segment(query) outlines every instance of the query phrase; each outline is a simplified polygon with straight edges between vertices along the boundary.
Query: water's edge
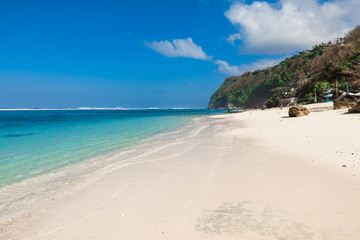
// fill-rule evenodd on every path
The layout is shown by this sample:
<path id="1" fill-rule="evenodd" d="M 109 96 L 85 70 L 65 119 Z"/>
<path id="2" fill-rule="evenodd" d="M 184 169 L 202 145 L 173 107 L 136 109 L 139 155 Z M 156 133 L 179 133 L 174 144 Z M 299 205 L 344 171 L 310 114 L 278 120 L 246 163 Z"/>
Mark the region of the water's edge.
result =
<path id="1" fill-rule="evenodd" d="M 45 174 L 23 180 L 23 181 L 4 187 L 0 189 L 0 224 L 5 222 L 15 216 L 28 213 L 37 205 L 43 201 L 47 201 L 55 195 L 64 195 L 67 193 L 83 187 L 89 182 L 85 181 L 91 176 L 135 164 L 139 163 L 137 159 L 142 155 L 146 155 L 148 150 L 156 146 L 160 146 L 179 141 L 194 134 L 206 127 L 210 120 L 210 116 L 198 116 L 193 118 L 183 125 L 169 131 L 156 134 L 140 141 L 140 142 L 130 146 L 122 148 L 81 161 L 52 171 Z"/>

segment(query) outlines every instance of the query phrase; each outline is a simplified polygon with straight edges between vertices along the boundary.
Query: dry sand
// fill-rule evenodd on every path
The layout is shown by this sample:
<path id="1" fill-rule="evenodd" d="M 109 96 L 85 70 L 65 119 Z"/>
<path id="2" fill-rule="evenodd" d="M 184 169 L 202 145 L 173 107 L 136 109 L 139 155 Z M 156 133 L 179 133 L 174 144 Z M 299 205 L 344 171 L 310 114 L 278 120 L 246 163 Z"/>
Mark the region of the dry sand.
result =
<path id="1" fill-rule="evenodd" d="M 147 147 L 146 151 L 130 160 L 125 167 L 114 164 L 104 170 L 89 175 L 65 194 L 60 192 L 45 201 L 40 201 L 35 210 L 1 225 L 0 239 L 59 239 L 63 240 L 122 239 L 136 240 L 167 239 L 225 239 L 260 240 L 360 239 L 360 150 L 359 145 L 360 127 L 360 114 L 347 114 L 345 110 L 319 111 L 318 105 L 310 107 L 314 110 L 309 116 L 298 118 L 287 118 L 287 108 L 222 115 L 196 119 L 192 132 L 180 137 L 167 137 L 166 141 L 159 141 Z"/>

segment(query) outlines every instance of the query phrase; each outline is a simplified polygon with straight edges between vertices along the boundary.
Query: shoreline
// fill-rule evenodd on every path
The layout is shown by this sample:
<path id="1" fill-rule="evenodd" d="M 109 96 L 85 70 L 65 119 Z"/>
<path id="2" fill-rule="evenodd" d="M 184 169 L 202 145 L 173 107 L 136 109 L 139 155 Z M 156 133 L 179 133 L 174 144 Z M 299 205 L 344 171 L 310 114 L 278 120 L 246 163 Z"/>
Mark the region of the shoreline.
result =
<path id="1" fill-rule="evenodd" d="M 190 110 L 166 110 L 102 111 L 67 111 L 63 112 L 55 111 L 34 111 L 0 112 L 1 122 L 4 126 L 0 134 L 0 146 L 1 169 L 5 174 L 0 174 L 0 188 L 27 179 L 38 176 L 69 165 L 139 143 L 143 140 L 158 134 L 178 129 L 186 124 L 195 116 L 216 114 L 222 111 L 214 111 L 194 109 Z"/>
<path id="2" fill-rule="evenodd" d="M 25 179 L 18 182 L 7 185 L 0 188 L 0 226 L 12 217 L 18 217 L 27 212 L 32 210 L 39 200 L 43 202 L 55 195 L 60 194 L 66 195 L 66 193 L 80 187 L 81 189 L 81 184 L 86 184 L 85 179 L 90 176 L 98 174 L 105 171 L 110 168 L 118 168 L 125 167 L 132 163 L 128 161 L 139 156 L 145 152 L 147 147 L 152 142 L 156 142 L 164 138 L 168 138 L 172 136 L 176 137 L 179 133 L 183 132 L 190 133 L 194 127 L 193 121 L 207 116 L 199 116 L 188 120 L 188 122 L 179 127 L 156 134 L 143 139 L 140 142 L 105 153 L 53 170 L 47 173 Z"/>
<path id="3" fill-rule="evenodd" d="M 82 185 L 62 195 L 58 195 L 38 206 L 36 210 L 22 219 L 15 219 L 5 226 L 0 224 L 2 231 L 0 235 L 10 239 L 160 239 L 355 239 L 360 238 L 360 171 L 358 167 L 360 154 L 356 141 L 360 131 L 357 126 L 360 120 L 360 115 L 352 114 L 345 114 L 345 110 L 336 110 L 317 112 L 311 112 L 309 116 L 298 118 L 287 118 L 287 108 L 262 111 L 248 111 L 237 114 L 228 114 L 199 118 L 191 134 L 184 132 L 173 138 L 160 138 L 144 147 L 144 154 L 136 157 L 133 163 L 121 168 L 109 165 L 106 171 L 91 174 L 84 179 Z"/>
<path id="4" fill-rule="evenodd" d="M 7 185 L 0 188 L 0 226 L 8 220 L 14 217 L 20 217 L 33 209 L 35 204 L 39 201 L 43 202 L 55 195 L 61 194 L 65 195 L 76 188 L 81 188 L 81 184 L 87 184 L 84 179 L 102 172 L 107 171 L 111 168 L 115 169 L 125 167 L 133 163 L 127 161 L 144 154 L 148 146 L 153 142 L 161 141 L 161 139 L 175 137 L 180 133 L 184 132 L 189 133 L 194 130 L 194 121 L 198 121 L 205 116 L 197 116 L 186 123 L 179 127 L 156 134 L 143 139 L 139 142 L 129 146 L 120 148 L 109 152 L 100 154 L 96 156 L 56 169 L 44 174 L 22 180 L 18 182 Z"/>

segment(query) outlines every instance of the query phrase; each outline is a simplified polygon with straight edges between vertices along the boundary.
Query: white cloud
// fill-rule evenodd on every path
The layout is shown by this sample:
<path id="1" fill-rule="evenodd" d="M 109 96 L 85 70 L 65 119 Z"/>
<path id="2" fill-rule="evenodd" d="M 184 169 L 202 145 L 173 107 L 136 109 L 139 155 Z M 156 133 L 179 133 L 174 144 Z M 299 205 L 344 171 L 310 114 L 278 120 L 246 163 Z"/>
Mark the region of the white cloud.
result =
<path id="1" fill-rule="evenodd" d="M 248 71 L 263 69 L 277 64 L 283 60 L 284 59 L 262 59 L 249 65 L 245 64 L 240 66 L 230 66 L 226 61 L 220 60 L 215 60 L 214 63 L 218 65 L 218 70 L 219 72 L 231 75 L 240 75 Z"/>
<path id="2" fill-rule="evenodd" d="M 321 3 L 316 0 L 282 0 L 275 4 L 270 4 L 266 2 L 255 1 L 250 4 L 239 2 L 233 3 L 225 15 L 238 29 L 244 42 L 244 51 L 250 53 L 261 53 L 276 54 L 285 53 L 297 50 L 309 48 L 318 43 L 330 41 L 337 37 L 342 37 L 345 32 L 350 30 L 360 23 L 360 0 L 337 0 Z"/>
<path id="3" fill-rule="evenodd" d="M 203 51 L 201 47 L 197 45 L 193 42 L 192 38 L 189 38 L 185 39 L 175 39 L 171 42 L 167 40 L 158 42 L 154 41 L 150 43 L 145 43 L 148 47 L 159 53 L 168 57 L 182 57 L 198 59 L 206 60 L 210 60 L 212 56 L 209 56 Z"/>
<path id="4" fill-rule="evenodd" d="M 212 62 L 218 66 L 218 71 L 225 74 L 234 75 L 239 75 L 247 71 L 253 70 L 260 69 L 277 64 L 281 60 L 277 59 L 263 59 L 256 62 L 250 65 L 232 66 L 227 62 L 222 60 L 213 60 L 211 56 L 209 56 L 202 50 L 201 46 L 197 45 L 193 42 L 191 38 L 185 39 L 176 39 L 171 42 L 167 40 L 158 42 L 154 41 L 150 43 L 146 43 L 147 46 L 157 52 L 168 57 L 182 57 L 193 58 Z"/>
<path id="5" fill-rule="evenodd" d="M 273 66 L 279 63 L 285 59 L 262 59 L 255 62 L 250 65 L 242 65 L 242 69 L 246 71 L 256 70 L 263 69 L 268 67 Z"/>
<path id="6" fill-rule="evenodd" d="M 241 40 L 241 36 L 240 33 L 237 33 L 235 34 L 228 35 L 230 36 L 225 40 L 231 44 L 234 44 L 236 40 Z"/>
<path id="7" fill-rule="evenodd" d="M 215 60 L 214 63 L 218 65 L 218 71 L 227 74 L 234 75 L 238 75 L 242 73 L 241 69 L 237 66 L 230 66 L 226 61 L 220 60 Z"/>

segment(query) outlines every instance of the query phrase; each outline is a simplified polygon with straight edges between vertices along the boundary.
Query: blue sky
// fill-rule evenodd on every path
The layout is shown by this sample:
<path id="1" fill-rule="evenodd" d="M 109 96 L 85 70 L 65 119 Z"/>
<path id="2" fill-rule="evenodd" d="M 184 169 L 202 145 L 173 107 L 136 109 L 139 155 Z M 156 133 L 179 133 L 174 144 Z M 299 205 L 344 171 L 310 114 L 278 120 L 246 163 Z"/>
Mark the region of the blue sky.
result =
<path id="1" fill-rule="evenodd" d="M 285 57 L 323 41 L 328 41 L 343 34 L 360 23 L 360 2 L 355 0 L 318 1 L 314 0 L 248 1 L 208 0 L 106 1 L 13 1 L 0 1 L 0 108 L 39 107 L 56 108 L 89 106 L 94 107 L 179 107 L 206 108 L 211 95 L 222 83 L 226 77 L 275 64 Z"/>

